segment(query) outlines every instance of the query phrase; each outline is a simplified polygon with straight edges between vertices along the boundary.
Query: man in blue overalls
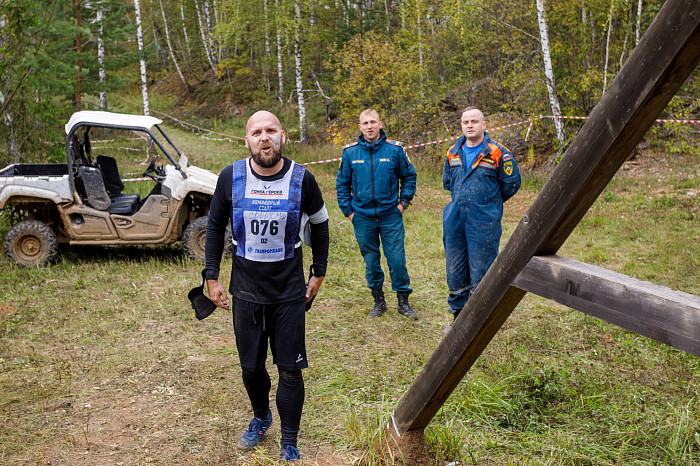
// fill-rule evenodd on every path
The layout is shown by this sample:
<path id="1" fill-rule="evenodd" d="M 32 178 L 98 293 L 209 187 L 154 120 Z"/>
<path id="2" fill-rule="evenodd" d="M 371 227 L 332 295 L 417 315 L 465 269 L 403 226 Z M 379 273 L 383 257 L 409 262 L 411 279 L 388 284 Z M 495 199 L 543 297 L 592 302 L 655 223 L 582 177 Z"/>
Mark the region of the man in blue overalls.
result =
<path id="1" fill-rule="evenodd" d="M 389 267 L 393 290 L 397 293 L 398 313 L 413 320 L 419 319 L 407 301 L 411 291 L 405 256 L 403 214 L 410 204 L 415 192 L 417 175 L 400 142 L 387 139 L 377 112 L 369 108 L 360 114 L 359 123 L 360 135 L 357 142 L 348 145 L 343 148 L 342 159 L 336 181 L 337 199 L 341 212 L 352 221 L 356 238 L 366 266 L 366 279 L 374 299 L 374 306 L 368 316 L 379 317 L 386 309 L 383 287 L 384 275 L 380 262 L 380 241 Z"/>
<path id="2" fill-rule="evenodd" d="M 515 161 L 507 148 L 491 139 L 485 131 L 486 125 L 483 113 L 477 107 L 468 107 L 462 112 L 461 125 L 463 134 L 447 152 L 443 175 L 444 188 L 450 191 L 452 200 L 443 210 L 443 238 L 446 260 L 446 273 L 449 290 L 448 303 L 450 307 L 449 311 L 456 318 L 498 254 L 500 239 L 502 233 L 501 220 L 503 213 L 503 203 L 517 192 L 521 183 L 521 176 Z"/>

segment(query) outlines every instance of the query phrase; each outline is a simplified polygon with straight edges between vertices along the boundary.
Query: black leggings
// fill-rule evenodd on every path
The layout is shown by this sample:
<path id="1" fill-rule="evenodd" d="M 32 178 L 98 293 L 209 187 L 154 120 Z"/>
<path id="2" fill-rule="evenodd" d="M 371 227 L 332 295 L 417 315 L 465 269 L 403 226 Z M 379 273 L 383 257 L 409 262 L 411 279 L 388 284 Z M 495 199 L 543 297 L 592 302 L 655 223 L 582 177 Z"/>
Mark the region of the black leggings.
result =
<path id="1" fill-rule="evenodd" d="M 296 445 L 305 396 L 305 388 L 301 370 L 289 371 L 282 369 L 278 369 L 279 375 L 279 381 L 276 396 L 276 404 L 281 426 L 281 446 Z M 249 371 L 243 370 L 242 375 L 243 381 L 251 403 L 255 417 L 266 419 L 269 409 L 269 394 L 271 387 L 270 377 L 266 369 L 258 371 Z"/>

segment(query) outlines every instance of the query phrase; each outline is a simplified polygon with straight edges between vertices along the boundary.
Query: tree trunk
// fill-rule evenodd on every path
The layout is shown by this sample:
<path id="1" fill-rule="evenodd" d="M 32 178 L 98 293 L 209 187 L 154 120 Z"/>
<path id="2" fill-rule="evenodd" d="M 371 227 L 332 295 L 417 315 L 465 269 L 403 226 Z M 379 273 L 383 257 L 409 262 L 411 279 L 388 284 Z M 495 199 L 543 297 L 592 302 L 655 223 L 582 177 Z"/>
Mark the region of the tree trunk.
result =
<path id="1" fill-rule="evenodd" d="M 182 24 L 182 29 L 184 37 L 185 45 L 187 53 L 187 55 L 190 55 L 189 40 L 187 32 L 185 17 L 184 12 L 184 1 L 182 0 L 180 2 L 180 12 Z"/>
<path id="2" fill-rule="evenodd" d="M 271 55 L 270 39 L 269 34 L 268 2 L 268 0 L 264 0 L 263 4 L 264 10 L 264 28 L 265 50 L 265 57 L 263 61 L 263 74 L 264 76 L 266 89 L 269 95 L 271 91 L 270 78 L 269 79 L 268 67 L 269 59 Z"/>
<path id="3" fill-rule="evenodd" d="M 278 89 L 278 98 L 281 104 L 283 102 L 284 90 L 283 73 L 282 50 L 282 43 L 281 38 L 279 21 L 276 21 L 276 34 L 277 56 Z M 275 0 L 275 8 L 278 13 L 279 11 L 279 0 Z"/>
<path id="4" fill-rule="evenodd" d="M 76 86 L 75 97 L 75 103 L 76 111 L 82 111 L 81 92 L 81 84 L 82 62 L 82 36 L 80 32 L 81 24 L 81 0 L 74 0 L 74 3 L 76 15 L 76 25 L 78 29 L 76 40 L 77 64 Z"/>
<path id="5" fill-rule="evenodd" d="M 213 23 L 208 0 L 204 0 L 203 4 L 204 12 L 204 16 L 206 27 L 207 32 L 208 44 L 213 62 L 218 65 L 219 61 L 219 57 L 215 50 L 216 48 L 214 43 L 213 34 Z"/>
<path id="6" fill-rule="evenodd" d="M 16 140 L 14 128 L 11 116 L 8 110 L 3 113 L 3 122 L 8 129 L 8 135 L 6 143 L 8 154 L 10 156 L 10 160 L 14 163 L 18 163 L 20 160 L 20 155 L 16 145 Z M 5 104 L 5 99 L 4 94 L 0 90 L 0 107 L 3 107 Z"/>
<path id="7" fill-rule="evenodd" d="M 172 60 L 177 71 L 182 81 L 189 90 L 191 87 L 185 78 L 179 66 L 177 61 L 171 44 L 167 22 L 166 16 L 164 10 L 162 0 L 159 0 L 160 7 L 164 23 L 164 30 L 166 39 L 166 43 Z"/>
<path id="8" fill-rule="evenodd" d="M 562 146 L 565 141 L 565 135 L 563 122 L 561 118 L 561 112 L 556 90 L 553 70 L 551 60 L 545 9 L 544 0 L 536 0 L 540 36 L 543 55 L 546 82 L 551 106 L 554 118 L 554 122 L 558 141 Z"/>
<path id="9" fill-rule="evenodd" d="M 619 66 L 621 69 L 624 63 L 624 58 L 629 37 L 630 33 L 630 27 L 625 27 L 625 33 L 622 50 L 620 55 Z M 633 18 L 633 14 L 634 8 L 630 8 L 628 16 L 628 24 L 631 24 Z"/>
<path id="10" fill-rule="evenodd" d="M 297 0 L 295 4 L 296 16 L 296 24 L 294 40 L 295 60 L 296 87 L 298 100 L 299 114 L 300 139 L 302 144 L 308 144 L 308 133 L 306 121 L 306 115 L 305 102 L 303 90 L 302 73 L 302 62 L 300 37 L 301 29 L 301 9 L 299 0 Z"/>
<path id="11" fill-rule="evenodd" d="M 385 11 L 386 31 L 387 35 L 389 35 L 390 31 L 391 18 L 389 12 L 387 0 L 384 0 Z"/>
<path id="12" fill-rule="evenodd" d="M 637 19 L 636 25 L 635 42 L 635 46 L 639 43 L 640 37 L 641 26 L 642 4 L 642 0 L 638 0 Z"/>
<path id="13" fill-rule="evenodd" d="M 108 111 L 108 105 L 106 91 L 106 73 L 104 61 L 105 60 L 104 37 L 103 10 L 100 9 L 96 11 L 96 18 L 95 20 L 98 24 L 97 47 L 97 51 L 99 67 L 98 73 L 100 86 L 99 98 L 100 100 L 100 107 L 102 111 Z"/>
<path id="14" fill-rule="evenodd" d="M 144 111 L 144 115 L 150 116 L 147 84 L 146 67 L 145 59 L 143 51 L 143 38 L 141 20 L 140 4 L 139 0 L 134 0 L 137 29 L 137 40 L 140 62 L 140 68 L 142 91 Z"/>
<path id="15" fill-rule="evenodd" d="M 206 31 L 203 24 L 199 5 L 197 1 L 198 0 L 194 0 L 195 10 L 196 10 L 199 28 L 202 38 L 203 45 L 207 59 L 215 75 L 216 75 L 217 70 L 212 57 L 210 49 L 208 45 L 207 36 Z"/>
<path id="16" fill-rule="evenodd" d="M 611 0 L 610 8 L 609 13 L 608 20 L 607 39 L 606 37 L 605 56 L 604 69 L 603 71 L 604 81 L 601 95 L 604 94 L 607 87 L 607 76 L 609 55 L 609 51 L 610 41 L 612 26 L 612 20 L 614 4 L 614 0 Z"/>

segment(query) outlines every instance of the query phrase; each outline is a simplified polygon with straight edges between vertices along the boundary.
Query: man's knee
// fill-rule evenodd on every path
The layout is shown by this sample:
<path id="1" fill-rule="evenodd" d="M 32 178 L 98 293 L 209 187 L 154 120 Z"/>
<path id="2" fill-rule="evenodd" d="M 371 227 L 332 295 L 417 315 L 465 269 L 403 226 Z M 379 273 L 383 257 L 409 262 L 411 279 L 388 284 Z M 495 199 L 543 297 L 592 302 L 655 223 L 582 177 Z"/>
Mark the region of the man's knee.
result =
<path id="1" fill-rule="evenodd" d="M 279 374 L 280 378 L 289 383 L 293 383 L 298 382 L 302 379 L 302 370 L 291 370 L 279 369 Z"/>

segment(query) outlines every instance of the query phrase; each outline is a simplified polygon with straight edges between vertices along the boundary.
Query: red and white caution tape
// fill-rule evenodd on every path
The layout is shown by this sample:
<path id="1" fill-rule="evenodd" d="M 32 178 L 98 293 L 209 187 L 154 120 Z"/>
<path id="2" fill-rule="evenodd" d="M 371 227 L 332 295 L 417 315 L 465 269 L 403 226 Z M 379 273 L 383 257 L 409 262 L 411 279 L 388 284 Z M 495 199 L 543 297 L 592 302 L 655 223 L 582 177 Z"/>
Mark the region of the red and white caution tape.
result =
<path id="1" fill-rule="evenodd" d="M 124 182 L 127 182 L 142 181 L 150 180 L 150 178 L 144 177 L 142 178 L 131 178 L 123 179 L 120 181 Z"/>
<path id="2" fill-rule="evenodd" d="M 529 124 L 527 132 L 525 138 L 525 142 L 527 142 L 534 123 L 534 121 L 531 117 L 529 120 Z"/>
<path id="3" fill-rule="evenodd" d="M 325 160 L 317 161 L 302 163 L 302 165 L 309 165 L 325 163 L 330 162 L 339 161 L 343 159 L 341 158 L 336 158 L 332 159 L 329 159 Z"/>
<path id="4" fill-rule="evenodd" d="M 451 141 L 459 138 L 461 136 L 456 136 L 458 137 L 454 137 L 442 139 L 424 143 L 421 143 L 409 146 L 406 146 L 405 149 L 411 149 L 413 148 L 426 146 L 443 142 Z"/>
<path id="5" fill-rule="evenodd" d="M 439 143 L 444 142 L 450 141 L 458 139 L 462 135 L 454 137 L 441 139 L 429 142 L 406 146 L 405 149 L 410 149 Z M 529 123 L 531 128 L 533 120 L 531 117 L 530 119 L 506 125 L 498 127 L 487 129 L 490 131 L 495 131 L 524 124 Z M 540 117 L 536 119 L 544 118 Z M 529 129 L 528 132 L 529 135 Z"/>
<path id="6" fill-rule="evenodd" d="M 674 123 L 685 123 L 696 124 L 700 124 L 700 120 L 685 120 L 665 119 L 658 119 L 654 121 L 656 122 L 660 122 L 665 123 L 669 122 Z"/>

